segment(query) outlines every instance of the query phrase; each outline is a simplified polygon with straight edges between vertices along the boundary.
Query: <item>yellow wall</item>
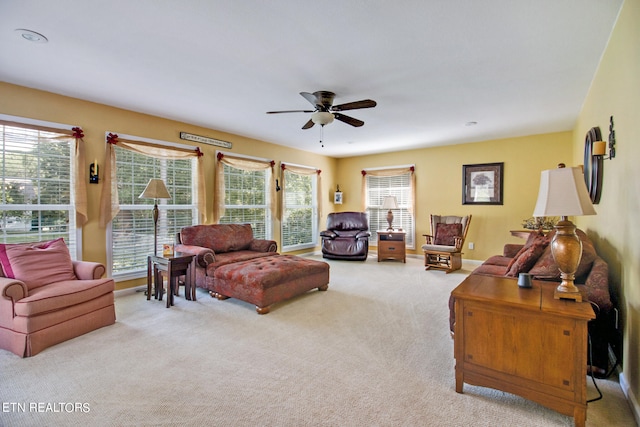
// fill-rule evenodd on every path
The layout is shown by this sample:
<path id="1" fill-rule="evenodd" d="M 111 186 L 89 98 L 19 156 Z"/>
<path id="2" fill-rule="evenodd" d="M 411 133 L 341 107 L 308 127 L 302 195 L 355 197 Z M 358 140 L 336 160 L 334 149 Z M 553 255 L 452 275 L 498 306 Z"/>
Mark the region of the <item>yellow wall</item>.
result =
<path id="1" fill-rule="evenodd" d="M 87 162 L 86 168 L 96 158 L 101 165 L 105 160 L 105 132 L 111 132 L 186 144 L 191 142 L 179 139 L 179 132 L 183 131 L 195 134 L 232 142 L 233 149 L 224 151 L 275 160 L 278 167 L 280 162 L 291 163 L 316 167 L 322 170 L 323 202 L 322 211 L 326 213 L 333 207 L 332 193 L 328 189 L 334 187 L 335 159 L 204 128 L 67 97 L 0 82 L 0 113 L 16 116 L 82 127 L 85 135 Z M 88 208 L 89 220 L 83 229 L 83 259 L 106 263 L 106 242 L 105 231 L 98 226 L 98 209 L 102 183 L 95 185 L 88 185 Z M 201 144 L 200 147 L 204 154 L 207 201 L 207 217 L 212 220 L 215 153 L 217 147 Z M 280 248 L 280 222 L 276 220 L 273 224 L 273 236 Z M 141 280 L 127 282 L 119 282 L 116 287 L 120 289 L 140 284 Z M 277 166 L 275 172 L 280 176 Z"/>
<path id="2" fill-rule="evenodd" d="M 640 156 L 640 127 L 637 123 L 640 109 L 640 51 L 636 43 L 640 38 L 640 0 L 626 0 L 599 69 L 573 132 L 547 134 L 342 159 L 334 159 L 217 131 L 0 82 L 0 113 L 80 126 L 84 129 L 88 158 L 104 163 L 104 131 L 184 143 L 178 137 L 180 130 L 233 142 L 233 152 L 318 167 L 323 170 L 323 213 L 361 209 L 361 169 L 415 164 L 417 182 L 416 219 L 416 244 L 420 244 L 420 236 L 429 232 L 429 214 L 473 214 L 467 241 L 476 244 L 475 250 L 465 249 L 465 258 L 480 260 L 501 252 L 504 242 L 522 242 L 509 235 L 509 230 L 520 228 L 522 220 L 531 216 L 537 195 L 540 171 L 555 167 L 559 161 L 572 165 L 582 164 L 583 136 L 590 127 L 600 126 L 606 138 L 609 116 L 614 115 L 618 149 L 617 158 L 605 161 L 603 196 L 596 216 L 577 218 L 578 226 L 586 230 L 594 240 L 598 251 L 609 264 L 614 296 L 618 299 L 622 310 L 624 334 L 624 365 L 623 380 L 627 381 L 631 399 L 638 413 L 640 390 L 640 235 L 637 218 L 640 211 L 640 173 L 637 160 Z M 462 164 L 504 162 L 504 206 L 474 206 L 461 204 Z M 106 262 L 105 232 L 98 227 L 97 208 L 101 185 L 88 185 L 89 219 L 83 235 L 83 259 Z M 202 145 L 207 170 L 213 171 L 215 147 Z M 344 205 L 333 205 L 332 197 L 338 183 L 344 194 Z M 207 194 L 213 194 L 213 172 L 206 177 Z M 211 217 L 213 199 L 208 197 L 207 214 Z M 274 236 L 279 243 L 279 223 L 274 223 Z M 118 287 L 130 286 L 134 283 L 120 283 Z"/>
<path id="3" fill-rule="evenodd" d="M 591 127 L 599 126 L 604 140 L 608 140 L 609 117 L 613 116 L 617 142 L 616 158 L 604 161 L 603 189 L 600 203 L 596 207 L 598 216 L 578 218 L 578 223 L 593 239 L 597 250 L 609 264 L 612 290 L 622 310 L 624 335 L 623 380 L 629 388 L 631 400 L 635 406 L 636 415 L 640 414 L 640 228 L 638 220 L 640 209 L 640 170 L 638 164 L 640 157 L 640 77 L 640 51 L 638 43 L 640 39 L 640 0 L 626 0 L 574 130 L 574 158 L 581 163 L 583 154 L 584 136 Z"/>
<path id="4" fill-rule="evenodd" d="M 466 259 L 483 260 L 493 255 L 502 253 L 505 242 L 524 243 L 519 239 L 511 236 L 509 230 L 522 229 L 522 221 L 532 216 L 538 193 L 540 171 L 556 167 L 560 161 L 570 165 L 572 160 L 571 141 L 571 132 L 563 132 L 466 144 L 402 151 L 393 153 L 338 159 L 337 176 L 336 180 L 344 194 L 344 203 L 339 210 L 361 210 L 362 169 L 415 164 L 416 186 L 416 249 L 413 253 L 420 254 L 420 247 L 424 240 L 422 235 L 430 233 L 429 214 L 454 215 L 473 215 L 466 241 L 464 253 Z M 462 164 L 504 162 L 504 184 L 503 205 L 462 205 Z M 468 249 L 468 242 L 475 243 L 475 250 Z"/>

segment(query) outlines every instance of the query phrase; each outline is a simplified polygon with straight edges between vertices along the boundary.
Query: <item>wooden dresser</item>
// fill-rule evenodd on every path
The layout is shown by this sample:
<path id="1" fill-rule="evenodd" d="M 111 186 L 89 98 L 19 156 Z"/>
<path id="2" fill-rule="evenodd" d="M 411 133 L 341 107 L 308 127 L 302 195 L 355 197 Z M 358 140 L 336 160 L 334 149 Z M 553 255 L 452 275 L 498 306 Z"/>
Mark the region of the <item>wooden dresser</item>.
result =
<path id="1" fill-rule="evenodd" d="M 452 293 L 455 299 L 455 320 L 454 347 L 456 383 L 456 392 L 462 393 L 464 383 L 493 388 L 516 394 L 574 418 L 575 425 L 581 427 L 586 423 L 587 322 L 596 317 L 590 303 L 554 299 L 553 295 L 556 284 L 534 280 L 532 289 L 518 288 L 516 279 L 477 275 L 469 275 Z"/>

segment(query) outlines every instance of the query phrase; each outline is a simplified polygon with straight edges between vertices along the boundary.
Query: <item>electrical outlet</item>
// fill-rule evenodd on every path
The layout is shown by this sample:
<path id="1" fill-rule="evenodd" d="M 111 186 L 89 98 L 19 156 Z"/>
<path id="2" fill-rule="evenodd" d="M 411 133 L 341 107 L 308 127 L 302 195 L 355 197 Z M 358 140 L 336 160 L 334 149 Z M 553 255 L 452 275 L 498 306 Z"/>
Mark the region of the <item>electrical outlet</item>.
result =
<path id="1" fill-rule="evenodd" d="M 468 244 L 468 248 L 471 250 L 473 250 L 475 245 L 474 244 L 473 242 L 469 242 Z"/>

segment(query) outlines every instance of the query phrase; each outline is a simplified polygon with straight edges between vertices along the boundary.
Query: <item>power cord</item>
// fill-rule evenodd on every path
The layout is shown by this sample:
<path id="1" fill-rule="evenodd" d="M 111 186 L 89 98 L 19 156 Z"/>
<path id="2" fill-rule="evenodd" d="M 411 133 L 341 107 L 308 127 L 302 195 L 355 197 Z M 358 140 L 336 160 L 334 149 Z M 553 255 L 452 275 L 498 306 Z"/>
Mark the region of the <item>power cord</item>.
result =
<path id="1" fill-rule="evenodd" d="M 596 382 L 594 374 L 592 354 L 592 346 L 591 337 L 588 333 L 588 345 L 589 349 L 588 356 L 590 369 L 589 370 L 589 374 L 596 389 L 598 393 L 598 397 L 586 401 L 588 403 L 600 400 L 603 398 L 602 392 L 600 390 Z M 614 356 L 615 358 L 613 366 L 610 369 L 602 378 L 605 379 L 609 377 L 614 371 L 617 368 L 619 361 L 614 351 Z"/>
<path id="2" fill-rule="evenodd" d="M 596 389 L 598 393 L 598 397 L 588 400 L 587 399 L 587 404 L 593 402 L 600 400 L 604 397 L 598 386 L 595 380 L 592 355 L 592 346 L 591 337 L 588 333 L 588 353 L 589 365 L 590 369 L 589 370 L 589 374 Z"/>

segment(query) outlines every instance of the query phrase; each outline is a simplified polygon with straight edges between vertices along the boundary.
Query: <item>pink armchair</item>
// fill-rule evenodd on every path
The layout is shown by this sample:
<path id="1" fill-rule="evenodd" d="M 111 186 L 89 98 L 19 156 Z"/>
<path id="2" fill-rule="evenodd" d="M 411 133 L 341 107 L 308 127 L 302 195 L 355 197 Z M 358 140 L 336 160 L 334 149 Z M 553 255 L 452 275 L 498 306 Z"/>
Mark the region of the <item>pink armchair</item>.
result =
<path id="1" fill-rule="evenodd" d="M 109 278 L 102 278 L 106 268 L 100 263 L 81 261 L 72 261 L 63 240 L 58 239 L 53 241 L 10 245 L 0 244 L 0 348 L 10 351 L 22 357 L 30 357 L 51 346 L 100 328 L 115 323 L 114 292 L 114 280 Z"/>

